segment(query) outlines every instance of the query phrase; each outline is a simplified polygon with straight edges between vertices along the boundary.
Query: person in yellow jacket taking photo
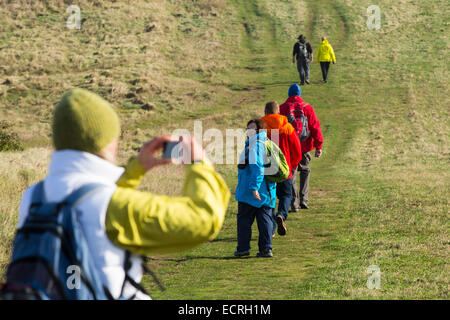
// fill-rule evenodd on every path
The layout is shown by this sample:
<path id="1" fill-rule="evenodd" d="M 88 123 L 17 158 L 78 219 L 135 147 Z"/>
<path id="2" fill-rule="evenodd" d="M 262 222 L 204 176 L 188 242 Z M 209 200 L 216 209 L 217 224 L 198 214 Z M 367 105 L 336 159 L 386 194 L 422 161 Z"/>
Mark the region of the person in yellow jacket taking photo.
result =
<path id="1" fill-rule="evenodd" d="M 322 41 L 317 50 L 317 60 L 320 64 L 322 72 L 323 80 L 324 83 L 327 83 L 328 79 L 328 72 L 331 61 L 334 65 L 336 63 L 336 59 L 334 51 L 332 47 L 326 38 L 327 37 L 322 37 Z"/>
<path id="2" fill-rule="evenodd" d="M 180 251 L 191 248 L 215 238 L 221 229 L 230 197 L 230 192 L 225 182 L 206 157 L 203 148 L 192 138 L 184 137 L 158 136 L 143 145 L 138 155 L 132 157 L 124 168 L 115 164 L 119 138 L 121 134 L 119 117 L 110 104 L 98 95 L 83 89 L 76 88 L 67 92 L 56 107 L 52 125 L 54 150 L 50 162 L 48 174 L 42 183 L 32 185 L 23 194 L 19 210 L 19 229 L 28 224 L 34 204 L 36 185 L 44 195 L 44 203 L 59 203 L 63 206 L 65 200 L 75 191 L 93 183 L 101 185 L 98 189 L 76 202 L 73 207 L 85 238 L 95 271 L 107 296 L 111 299 L 151 299 L 140 285 L 143 273 L 141 256 Z M 181 196 L 171 197 L 136 190 L 146 172 L 158 166 L 170 164 L 173 160 L 156 156 L 166 142 L 179 141 L 184 148 L 194 152 L 187 152 L 189 159 L 183 159 L 186 176 Z M 17 273 L 12 267 L 9 276 L 20 282 L 30 277 L 24 273 Z M 62 293 L 68 292 L 67 288 L 58 288 Z M 56 280 L 61 276 L 56 269 Z"/>

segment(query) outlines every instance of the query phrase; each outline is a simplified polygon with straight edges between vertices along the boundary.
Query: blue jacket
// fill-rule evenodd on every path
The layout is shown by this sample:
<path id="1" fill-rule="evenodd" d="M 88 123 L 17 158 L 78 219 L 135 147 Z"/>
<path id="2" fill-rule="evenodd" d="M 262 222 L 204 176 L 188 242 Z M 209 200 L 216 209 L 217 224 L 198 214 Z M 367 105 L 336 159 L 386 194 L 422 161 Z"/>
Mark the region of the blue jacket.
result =
<path id="1" fill-rule="evenodd" d="M 238 202 L 242 202 L 258 208 L 265 206 L 275 208 L 276 198 L 276 183 L 267 180 L 264 175 L 264 166 L 265 148 L 264 143 L 259 141 L 264 141 L 268 140 L 266 132 L 261 132 L 246 140 L 244 150 L 240 156 L 239 163 L 244 163 L 246 150 L 248 149 L 248 156 L 249 164 L 243 169 L 238 169 L 238 182 L 235 194 L 235 198 Z M 258 190 L 261 200 L 257 200 L 253 195 L 252 190 Z"/>

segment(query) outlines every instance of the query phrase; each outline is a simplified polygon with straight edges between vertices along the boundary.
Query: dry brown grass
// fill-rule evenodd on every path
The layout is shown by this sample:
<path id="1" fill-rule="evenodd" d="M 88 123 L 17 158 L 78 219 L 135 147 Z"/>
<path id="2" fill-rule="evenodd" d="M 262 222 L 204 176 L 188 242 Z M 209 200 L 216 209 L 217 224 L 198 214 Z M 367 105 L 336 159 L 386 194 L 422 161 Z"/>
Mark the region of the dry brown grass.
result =
<path id="1" fill-rule="evenodd" d="M 26 189 L 32 184 L 42 179 L 46 174 L 51 152 L 48 148 L 31 148 L 21 152 L 0 152 L 0 243 L 5 244 L 10 242 L 16 230 L 18 216 L 17 214 L 20 201 L 20 197 Z M 9 260 L 11 245 L 0 245 L 0 272 L 3 274 L 6 265 Z"/>
<path id="2" fill-rule="evenodd" d="M 187 5 L 181 1 L 158 0 L 149 2 L 137 1 L 131 6 L 125 2 L 107 1 L 80 1 L 82 24 L 81 30 L 69 30 L 64 23 L 69 16 L 65 11 L 68 5 L 65 1 L 9 1 L 0 7 L 1 22 L 0 41 L 2 52 L 0 59 L 0 118 L 19 120 L 25 118 L 23 122 L 35 124 L 30 128 L 17 124 L 17 132 L 27 145 L 49 145 L 49 124 L 54 105 L 67 89 L 77 86 L 85 87 L 99 93 L 114 104 L 123 114 L 124 127 L 136 121 L 133 117 L 147 117 L 146 113 L 138 109 L 147 103 L 157 112 L 168 116 L 214 103 L 214 96 L 202 93 L 216 90 L 201 79 L 209 80 L 231 64 L 227 50 L 238 40 L 225 37 L 227 28 L 224 1 L 198 1 Z M 191 74 L 199 80 L 186 79 L 186 74 Z"/>

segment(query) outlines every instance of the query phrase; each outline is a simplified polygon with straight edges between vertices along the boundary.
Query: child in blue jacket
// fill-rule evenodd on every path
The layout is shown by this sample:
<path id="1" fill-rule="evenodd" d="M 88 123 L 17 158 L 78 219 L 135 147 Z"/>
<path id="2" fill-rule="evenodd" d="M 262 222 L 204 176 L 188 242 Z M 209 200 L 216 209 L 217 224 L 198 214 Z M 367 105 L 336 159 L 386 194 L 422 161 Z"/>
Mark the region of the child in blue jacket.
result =
<path id="1" fill-rule="evenodd" d="M 264 174 L 264 166 L 265 150 L 264 141 L 268 140 L 266 133 L 263 129 L 263 122 L 260 118 L 248 121 L 247 128 L 248 139 L 246 141 L 244 150 L 240 156 L 238 170 L 238 183 L 235 194 L 235 198 L 238 202 L 237 229 L 237 234 L 238 242 L 237 249 L 234 255 L 239 257 L 249 255 L 252 225 L 256 217 L 259 233 L 259 239 L 258 243 L 259 251 L 257 257 L 272 257 L 272 231 L 273 227 L 272 218 L 272 210 L 275 206 L 276 198 L 276 183 L 267 180 Z"/>

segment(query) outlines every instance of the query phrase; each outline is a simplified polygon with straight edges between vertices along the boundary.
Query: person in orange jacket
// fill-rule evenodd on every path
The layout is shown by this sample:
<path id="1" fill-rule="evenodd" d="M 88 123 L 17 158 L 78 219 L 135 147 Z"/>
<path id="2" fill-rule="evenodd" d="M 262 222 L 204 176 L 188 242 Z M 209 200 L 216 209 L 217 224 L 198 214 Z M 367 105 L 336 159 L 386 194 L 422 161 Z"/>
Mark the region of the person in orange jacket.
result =
<path id="1" fill-rule="evenodd" d="M 274 214 L 274 226 L 273 233 L 274 235 L 276 226 L 279 235 L 285 235 L 287 230 L 285 224 L 287 219 L 292 197 L 292 177 L 302 157 L 301 145 L 300 140 L 293 126 L 288 121 L 287 117 L 279 114 L 279 106 L 277 102 L 271 101 L 266 104 L 265 109 L 265 115 L 262 119 L 264 122 L 268 137 L 279 146 L 285 157 L 290 170 L 289 178 L 280 183 L 277 183 L 276 193 L 279 200 L 277 215 Z"/>

